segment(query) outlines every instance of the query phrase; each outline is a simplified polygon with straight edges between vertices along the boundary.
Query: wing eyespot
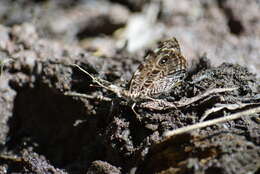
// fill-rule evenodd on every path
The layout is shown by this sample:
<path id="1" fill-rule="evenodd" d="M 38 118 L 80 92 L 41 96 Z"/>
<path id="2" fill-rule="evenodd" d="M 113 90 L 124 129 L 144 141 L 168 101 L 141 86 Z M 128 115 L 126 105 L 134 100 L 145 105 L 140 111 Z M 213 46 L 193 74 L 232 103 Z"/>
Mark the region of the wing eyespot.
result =
<path id="1" fill-rule="evenodd" d="M 160 59 L 159 64 L 160 65 L 164 65 L 168 63 L 170 58 L 168 56 L 164 56 L 164 57 Z"/>

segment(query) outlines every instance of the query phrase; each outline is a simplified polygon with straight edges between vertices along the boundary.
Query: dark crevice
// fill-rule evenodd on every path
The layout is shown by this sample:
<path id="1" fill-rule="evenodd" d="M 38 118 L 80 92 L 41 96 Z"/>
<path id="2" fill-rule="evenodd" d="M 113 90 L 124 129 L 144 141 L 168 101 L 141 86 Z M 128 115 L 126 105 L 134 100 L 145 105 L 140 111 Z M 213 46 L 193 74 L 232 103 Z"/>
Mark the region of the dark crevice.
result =
<path id="1" fill-rule="evenodd" d="M 240 35 L 242 32 L 243 34 L 244 28 L 242 24 L 241 21 L 238 20 L 234 18 L 230 18 L 228 22 L 228 27 L 229 25 L 230 32 L 236 35 Z"/>
<path id="2" fill-rule="evenodd" d="M 84 39 L 84 38 L 97 36 L 102 35 L 111 35 L 118 29 L 124 26 L 124 24 L 117 24 L 113 23 L 109 17 L 107 16 L 100 16 L 98 17 L 93 19 L 93 21 L 90 21 L 91 26 L 89 25 L 88 25 L 84 28 L 78 33 L 77 34 L 77 38 L 80 40 Z"/>
<path id="3" fill-rule="evenodd" d="M 218 0 L 218 5 L 220 9 L 222 9 L 227 19 L 227 24 L 229 28 L 231 33 L 237 35 L 241 35 L 244 31 L 245 30 L 243 25 L 240 19 L 237 18 L 234 14 L 232 9 L 226 5 L 226 0 Z"/>
<path id="4" fill-rule="evenodd" d="M 109 0 L 112 2 L 118 3 L 123 5 L 127 7 L 129 9 L 134 12 L 139 12 L 141 11 L 144 4 L 146 0 L 133 1 L 129 0 Z"/>
<path id="5" fill-rule="evenodd" d="M 222 174 L 223 172 L 221 168 L 215 167 L 212 167 L 208 168 L 205 172 L 205 174 Z"/>
<path id="6" fill-rule="evenodd" d="M 14 113 L 9 122 L 10 129 L 8 135 L 9 139 L 7 146 L 9 150 L 18 151 L 25 148 L 27 149 L 32 147 L 35 152 L 45 156 L 53 165 L 64 168 L 66 165 L 81 161 L 82 160 L 87 167 L 93 160 L 102 159 L 104 147 L 96 134 L 97 129 L 97 121 L 92 117 L 86 115 L 86 111 L 85 104 L 79 100 L 74 100 L 70 97 L 54 93 L 53 90 L 43 85 L 32 88 L 20 89 L 18 94 L 14 102 Z M 86 120 L 77 126 L 72 125 L 78 120 Z"/>

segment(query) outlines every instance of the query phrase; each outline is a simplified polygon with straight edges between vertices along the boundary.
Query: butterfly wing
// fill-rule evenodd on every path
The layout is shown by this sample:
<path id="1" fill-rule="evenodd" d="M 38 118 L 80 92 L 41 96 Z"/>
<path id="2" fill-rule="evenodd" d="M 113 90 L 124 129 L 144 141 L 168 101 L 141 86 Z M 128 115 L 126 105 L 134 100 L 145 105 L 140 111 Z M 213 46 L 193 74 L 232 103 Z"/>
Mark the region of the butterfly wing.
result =
<path id="1" fill-rule="evenodd" d="M 181 51 L 178 43 L 176 39 L 172 38 L 163 42 L 159 44 L 158 49 L 148 55 L 145 61 L 141 64 L 139 66 L 132 78 L 130 84 L 129 92 L 135 96 L 147 96 L 151 97 L 168 91 L 173 87 L 185 76 L 186 72 L 186 59 L 181 55 Z"/>

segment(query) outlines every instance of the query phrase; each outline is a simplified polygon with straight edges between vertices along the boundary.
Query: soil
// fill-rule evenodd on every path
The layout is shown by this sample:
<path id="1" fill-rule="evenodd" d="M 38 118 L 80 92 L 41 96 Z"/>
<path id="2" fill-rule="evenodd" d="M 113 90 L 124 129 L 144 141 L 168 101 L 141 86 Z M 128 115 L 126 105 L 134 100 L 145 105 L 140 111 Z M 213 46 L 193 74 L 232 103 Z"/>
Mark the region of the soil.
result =
<path id="1" fill-rule="evenodd" d="M 260 2 L 256 0 L 243 0 L 238 2 L 234 0 L 195 1 L 159 0 L 102 0 L 98 1 L 84 0 L 73 1 L 23 0 L 13 1 L 0 1 L 0 61 L 3 66 L 0 79 L 0 173 L 75 174 L 145 174 L 149 173 L 168 174 L 231 174 L 260 173 L 260 120 L 259 113 L 254 113 L 235 120 L 222 123 L 167 138 L 165 138 L 165 132 L 198 123 L 207 114 L 206 120 L 224 117 L 260 106 L 260 20 L 259 16 Z M 120 104 L 118 97 L 94 83 L 91 78 L 71 65 L 76 63 L 92 74 L 119 86 L 127 88 L 132 75 L 148 50 L 156 48 L 158 42 L 175 36 L 179 40 L 182 51 L 189 63 L 189 74 L 183 83 L 162 99 L 171 102 L 186 101 L 210 89 L 221 88 L 237 88 L 230 92 L 215 93 L 183 107 L 164 110 L 153 110 L 137 106 L 134 113 L 130 106 Z M 100 95 L 111 98 L 112 102 L 68 96 L 64 93 L 71 91 L 95 96 Z"/>

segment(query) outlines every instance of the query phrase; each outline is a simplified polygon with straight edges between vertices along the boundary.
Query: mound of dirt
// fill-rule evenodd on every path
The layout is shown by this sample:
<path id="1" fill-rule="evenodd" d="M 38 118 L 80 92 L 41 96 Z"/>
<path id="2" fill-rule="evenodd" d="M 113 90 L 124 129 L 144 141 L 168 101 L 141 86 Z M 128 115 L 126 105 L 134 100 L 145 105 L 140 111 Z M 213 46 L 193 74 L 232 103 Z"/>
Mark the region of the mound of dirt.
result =
<path id="1" fill-rule="evenodd" d="M 152 1 L 119 1 L 81 2 L 67 0 L 63 2 L 57 1 L 17 1 L 15 11 L 9 11 L 14 2 L 10 1 L 0 2 L 0 17 L 4 24 L 0 26 L 0 58 L 3 68 L 0 78 L 0 142 L 1 146 L 0 161 L 0 173 L 53 173 L 122 174 L 126 173 L 135 174 L 157 173 L 161 174 L 206 173 L 239 174 L 260 172 L 260 140 L 259 111 L 243 115 L 243 117 L 167 137 L 166 133 L 176 129 L 202 122 L 226 117 L 260 108 L 260 85 L 258 63 L 259 56 L 258 49 L 260 38 L 253 37 L 260 31 L 252 29 L 260 24 L 259 19 L 254 19 L 256 0 L 247 4 L 250 8 L 242 18 L 240 14 L 241 8 L 236 6 L 237 2 L 230 1 L 194 2 L 182 1 L 176 7 L 170 6 L 171 1 L 163 0 L 159 4 Z M 123 88 L 127 88 L 129 80 L 146 53 L 146 48 L 156 48 L 156 41 L 172 36 L 183 37 L 181 47 L 188 58 L 190 63 L 188 75 L 183 82 L 168 94 L 160 97 L 163 103 L 152 101 L 137 103 L 134 112 L 130 105 L 125 104 L 113 93 L 99 86 L 88 76 L 71 64 L 78 64 L 91 74 Z M 154 26 L 154 30 L 148 32 L 157 33 L 155 37 L 150 36 L 149 44 L 143 37 L 130 32 L 131 25 L 129 21 L 137 18 L 152 22 L 148 27 Z M 68 96 L 65 92 L 75 92 L 87 95 L 87 97 Z M 132 34 L 126 34 L 120 35 L 122 27 Z M 140 49 L 133 50 L 130 44 L 140 45 Z M 248 68 L 244 67 L 243 58 L 248 58 Z M 209 50 L 209 54 L 201 56 L 205 49 Z M 139 36 L 144 42 L 134 42 Z M 220 62 L 231 57 L 231 61 Z M 133 26 L 139 25 L 136 20 Z M 190 11 L 190 5 L 195 8 Z M 192 23 L 196 26 L 189 28 Z M 214 25 L 225 26 L 218 28 Z M 150 105 L 156 108 L 151 110 Z M 162 30 L 166 36 L 161 35 Z M 252 26 L 248 24 L 251 20 Z"/>

